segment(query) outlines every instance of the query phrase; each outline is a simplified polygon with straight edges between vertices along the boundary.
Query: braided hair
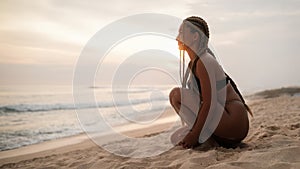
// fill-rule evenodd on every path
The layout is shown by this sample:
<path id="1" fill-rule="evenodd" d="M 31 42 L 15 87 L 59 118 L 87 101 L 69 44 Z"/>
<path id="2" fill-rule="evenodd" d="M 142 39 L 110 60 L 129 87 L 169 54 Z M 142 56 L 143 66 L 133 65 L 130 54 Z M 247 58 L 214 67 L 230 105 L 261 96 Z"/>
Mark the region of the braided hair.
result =
<path id="1" fill-rule="evenodd" d="M 197 29 L 196 29 L 193 27 L 189 26 L 189 23 L 188 26 L 192 29 L 190 30 L 194 32 L 200 29 L 206 36 L 208 39 L 209 37 L 209 28 L 207 22 L 203 19 L 197 16 L 192 16 L 187 18 L 183 21 L 187 21 L 197 27 Z"/>

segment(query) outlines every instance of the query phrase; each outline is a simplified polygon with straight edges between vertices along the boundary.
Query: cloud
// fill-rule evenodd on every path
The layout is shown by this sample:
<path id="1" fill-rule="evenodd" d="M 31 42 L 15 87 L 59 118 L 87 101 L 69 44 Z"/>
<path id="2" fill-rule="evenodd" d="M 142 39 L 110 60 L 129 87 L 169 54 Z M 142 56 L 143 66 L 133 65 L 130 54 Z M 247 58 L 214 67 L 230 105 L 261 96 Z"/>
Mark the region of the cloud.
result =
<path id="1" fill-rule="evenodd" d="M 73 65 L 75 59 L 79 54 L 82 48 L 79 44 L 74 43 L 66 41 L 67 42 L 60 41 L 59 39 L 50 37 L 45 34 L 41 33 L 24 31 L 6 30 L 2 30 L 0 33 L 2 38 L 0 40 L 0 47 L 1 51 L 0 62 L 3 63 L 8 63 L 31 64 L 65 64 Z"/>
<path id="2" fill-rule="evenodd" d="M 256 27 L 267 22 L 274 21 L 277 19 L 284 18 L 286 19 L 291 17 L 295 18 L 299 18 L 300 12 L 300 1 L 290 0 L 286 1 L 282 0 L 278 1 L 274 1 L 266 0 L 268 1 L 252 0 L 245 0 L 241 1 L 229 0 L 210 0 L 208 1 L 194 1 L 189 3 L 189 13 L 197 15 L 202 16 L 207 19 L 211 26 L 213 30 L 217 29 L 218 33 L 222 32 L 233 31 L 240 29 L 245 29 L 251 27 Z M 218 28 L 223 28 L 219 30 Z"/>
<path id="3" fill-rule="evenodd" d="M 30 1 L 30 2 L 22 0 L 16 1 L 13 0 L 9 1 L 0 1 L 0 18 L 2 23 L 0 26 L 0 42 L 2 46 L 2 54 L 0 57 L 0 62 L 5 63 L 18 63 L 35 64 L 39 63 L 44 64 L 49 62 L 56 63 L 54 58 L 70 58 L 68 59 L 62 59 L 66 62 L 73 62 L 80 53 L 80 51 L 91 37 L 100 29 L 113 21 L 132 14 L 147 12 L 159 12 L 172 14 L 173 13 L 179 15 L 184 13 L 184 10 L 176 10 L 185 5 L 184 1 L 175 3 L 171 0 L 163 1 L 140 1 L 134 0 L 122 1 L 112 0 L 104 2 L 102 1 L 92 1 L 68 0 L 62 1 L 58 0 Z M 63 62 L 59 59 L 57 59 L 57 64 L 70 64 Z"/>

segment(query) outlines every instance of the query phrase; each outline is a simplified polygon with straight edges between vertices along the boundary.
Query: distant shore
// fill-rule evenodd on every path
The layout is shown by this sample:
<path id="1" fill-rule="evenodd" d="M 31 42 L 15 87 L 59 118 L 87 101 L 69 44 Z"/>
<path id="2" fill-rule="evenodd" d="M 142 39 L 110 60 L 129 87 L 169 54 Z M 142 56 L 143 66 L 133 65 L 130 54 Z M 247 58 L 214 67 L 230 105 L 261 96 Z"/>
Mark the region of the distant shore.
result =
<path id="1" fill-rule="evenodd" d="M 291 96 L 298 95 L 300 94 L 300 87 L 294 86 L 296 87 L 285 87 L 273 89 L 263 90 L 264 91 L 255 92 L 254 94 L 248 95 L 246 96 L 249 97 L 256 97 L 271 98 L 278 97 L 283 95 L 287 95 Z"/>

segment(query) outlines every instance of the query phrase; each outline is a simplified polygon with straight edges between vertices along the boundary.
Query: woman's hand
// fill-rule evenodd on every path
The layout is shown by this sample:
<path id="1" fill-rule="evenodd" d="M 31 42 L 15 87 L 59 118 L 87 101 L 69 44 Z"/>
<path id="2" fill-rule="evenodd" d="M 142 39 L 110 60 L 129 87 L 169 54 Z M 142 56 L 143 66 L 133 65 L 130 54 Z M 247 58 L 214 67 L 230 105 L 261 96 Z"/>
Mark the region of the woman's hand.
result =
<path id="1" fill-rule="evenodd" d="M 195 133 L 192 131 L 190 131 L 178 145 L 180 145 L 184 148 L 191 148 L 195 147 L 199 145 L 198 141 L 199 135 Z"/>

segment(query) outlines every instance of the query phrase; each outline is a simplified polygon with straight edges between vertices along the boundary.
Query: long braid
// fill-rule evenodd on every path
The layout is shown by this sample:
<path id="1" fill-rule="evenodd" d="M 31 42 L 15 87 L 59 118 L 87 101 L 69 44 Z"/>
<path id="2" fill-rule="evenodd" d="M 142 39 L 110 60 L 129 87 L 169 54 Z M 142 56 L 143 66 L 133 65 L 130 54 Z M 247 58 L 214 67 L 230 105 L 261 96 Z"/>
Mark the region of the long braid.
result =
<path id="1" fill-rule="evenodd" d="M 238 89 L 236 84 L 235 83 L 227 73 L 225 73 L 226 77 L 226 79 L 230 81 L 230 83 L 236 92 L 239 96 L 247 110 L 249 112 L 252 117 L 253 117 L 253 114 L 251 110 L 247 104 L 246 103 L 242 95 Z"/>

